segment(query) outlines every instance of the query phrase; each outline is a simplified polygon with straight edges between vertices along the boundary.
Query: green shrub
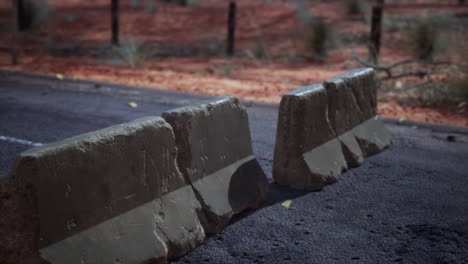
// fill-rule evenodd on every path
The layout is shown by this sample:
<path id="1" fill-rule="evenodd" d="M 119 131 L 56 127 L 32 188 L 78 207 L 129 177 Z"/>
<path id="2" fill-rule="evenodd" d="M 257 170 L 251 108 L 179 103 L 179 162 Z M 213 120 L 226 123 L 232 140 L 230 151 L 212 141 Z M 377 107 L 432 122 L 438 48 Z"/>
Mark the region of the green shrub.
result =
<path id="1" fill-rule="evenodd" d="M 194 6 L 198 4 L 197 0 L 179 0 L 177 1 L 176 1 L 179 5 L 184 6 Z"/>
<path id="2" fill-rule="evenodd" d="M 466 68 L 465 71 L 459 71 L 454 74 L 452 74 L 451 78 L 448 82 L 449 88 L 450 86 L 449 93 L 450 97 L 468 100 L 468 71 Z"/>
<path id="3" fill-rule="evenodd" d="M 451 104 L 452 105 L 461 102 L 468 102 L 468 66 L 452 65 L 439 71 L 444 74 L 444 78 L 440 80 L 436 80 L 421 86 L 414 87 L 415 92 L 413 96 L 416 96 L 423 105 Z"/>
<path id="4" fill-rule="evenodd" d="M 224 65 L 220 65 L 219 68 L 221 70 L 224 77 L 232 77 L 233 72 L 234 68 L 233 70 L 233 65 L 231 64 L 222 64 Z"/>
<path id="5" fill-rule="evenodd" d="M 196 50 L 196 51 L 199 55 L 208 56 L 217 56 L 224 55 L 225 53 L 226 46 L 224 41 L 222 41 L 214 35 L 209 35 L 198 39 L 195 44 Z"/>
<path id="6" fill-rule="evenodd" d="M 77 19 L 76 15 L 72 14 L 68 14 L 66 17 L 67 22 L 72 23 L 76 22 L 77 20 Z"/>
<path id="7" fill-rule="evenodd" d="M 468 75 L 458 80 L 453 84 L 455 84 L 453 90 L 456 96 L 465 100 L 468 100 Z"/>
<path id="8" fill-rule="evenodd" d="M 111 50 L 111 56 L 114 63 L 121 64 L 126 64 L 132 68 L 138 68 L 142 66 L 147 57 L 144 47 L 139 41 L 133 40 L 128 41 L 117 46 L 113 46 Z"/>
<path id="9" fill-rule="evenodd" d="M 254 59 L 262 59 L 267 57 L 267 53 L 265 45 L 263 42 L 264 41 L 256 41 L 254 45 L 249 49 L 246 51 L 248 56 Z"/>
<path id="10" fill-rule="evenodd" d="M 131 6 L 136 7 L 140 6 L 141 2 L 141 0 L 131 0 L 130 3 Z"/>
<path id="11" fill-rule="evenodd" d="M 146 1 L 145 8 L 145 12 L 149 15 L 154 15 L 156 12 L 157 11 L 156 4 L 155 0 L 151 0 L 147 2 Z"/>
<path id="12" fill-rule="evenodd" d="M 402 30 L 407 30 L 411 28 L 412 20 L 412 16 L 396 15 L 384 15 L 383 18 L 383 26 L 386 31 L 391 32 L 396 32 Z M 369 19 L 368 24 L 372 23 L 371 22 L 370 20 L 371 18 L 370 16 Z"/>
<path id="13" fill-rule="evenodd" d="M 311 20 L 306 26 L 305 39 L 305 47 L 306 51 L 312 52 L 316 55 L 322 57 L 326 56 L 329 46 L 331 39 L 331 28 L 322 17 L 316 17 Z"/>
<path id="14" fill-rule="evenodd" d="M 410 32 L 410 38 L 412 42 L 414 55 L 419 59 L 427 60 L 431 60 L 437 51 L 438 45 L 439 30 L 435 21 L 429 18 L 423 18 L 416 22 L 415 27 Z"/>
<path id="15" fill-rule="evenodd" d="M 44 43 L 44 48 L 47 53 L 47 54 L 52 55 L 57 55 L 58 51 L 56 39 L 55 41 L 54 37 L 48 36 L 50 37 L 47 37 L 45 42 Z"/>
<path id="16" fill-rule="evenodd" d="M 363 0 L 346 0 L 345 3 L 345 9 L 347 14 L 350 15 L 355 15 L 364 13 L 364 5 L 362 1 Z"/>

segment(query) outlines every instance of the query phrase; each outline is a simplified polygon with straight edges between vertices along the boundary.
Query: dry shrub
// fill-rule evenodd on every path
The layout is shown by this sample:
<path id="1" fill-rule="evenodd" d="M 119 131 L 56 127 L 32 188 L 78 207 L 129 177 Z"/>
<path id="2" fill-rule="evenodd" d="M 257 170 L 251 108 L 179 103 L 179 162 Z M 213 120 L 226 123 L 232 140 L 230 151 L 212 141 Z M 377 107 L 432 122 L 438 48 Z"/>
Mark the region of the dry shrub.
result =
<path id="1" fill-rule="evenodd" d="M 142 43 L 136 40 L 132 39 L 117 46 L 113 46 L 111 52 L 111 57 L 115 63 L 120 64 L 126 64 L 132 68 L 140 68 L 144 63 L 148 56 L 146 52 Z"/>
<path id="2" fill-rule="evenodd" d="M 345 6 L 346 14 L 351 15 L 356 15 L 364 13 L 364 2 L 363 4 L 362 0 L 346 0 L 345 2 Z"/>
<path id="3" fill-rule="evenodd" d="M 419 59 L 426 60 L 432 60 L 435 54 L 438 50 L 439 32 L 438 27 L 436 23 L 432 18 L 425 17 L 418 20 L 414 28 L 410 32 L 410 37 L 413 48 L 414 55 Z"/>
<path id="4" fill-rule="evenodd" d="M 330 25 L 326 22 L 324 18 L 320 17 L 315 17 L 310 22 L 305 25 L 304 40 L 304 47 L 306 51 L 311 52 L 315 55 L 319 57 L 325 57 L 327 54 L 331 43 L 332 37 L 332 32 Z"/>
<path id="5" fill-rule="evenodd" d="M 196 40 L 194 46 L 195 46 L 196 54 L 203 56 L 223 56 L 225 53 L 226 47 L 225 42 L 221 40 L 216 36 L 214 34 L 212 35 L 208 35 L 200 38 Z"/>

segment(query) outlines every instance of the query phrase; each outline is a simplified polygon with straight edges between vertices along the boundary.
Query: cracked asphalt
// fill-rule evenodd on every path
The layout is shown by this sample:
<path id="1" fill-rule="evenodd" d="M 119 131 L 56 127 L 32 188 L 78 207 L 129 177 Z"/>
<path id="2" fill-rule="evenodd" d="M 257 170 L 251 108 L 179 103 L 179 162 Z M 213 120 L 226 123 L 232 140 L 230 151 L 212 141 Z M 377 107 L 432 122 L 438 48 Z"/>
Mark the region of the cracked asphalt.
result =
<path id="1" fill-rule="evenodd" d="M 322 191 L 308 193 L 270 184 L 269 200 L 262 208 L 244 214 L 235 219 L 223 232 L 210 236 L 203 244 L 172 263 L 468 263 L 468 129 L 411 122 L 400 123 L 387 119 L 386 126 L 394 134 L 392 147 L 380 154 L 367 158 L 362 166 L 345 172 L 337 183 L 325 187 Z M 71 87 L 54 81 L 23 76 L 24 82 L 1 71 L 0 78 L 0 136 L 17 138 L 40 143 L 47 143 L 150 115 L 159 115 L 166 110 L 204 100 L 211 97 L 148 89 L 127 87 L 107 84 L 83 83 Z M 271 181 L 272 160 L 276 127 L 276 116 L 277 106 L 249 102 L 245 102 L 249 115 L 254 151 L 261 165 Z M 0 178 L 6 179 L 16 155 L 30 147 L 26 145 L 0 140 Z M 293 200 L 288 209 L 280 204 L 287 199 Z M 127 104 L 132 100 L 139 106 L 134 109 Z"/>

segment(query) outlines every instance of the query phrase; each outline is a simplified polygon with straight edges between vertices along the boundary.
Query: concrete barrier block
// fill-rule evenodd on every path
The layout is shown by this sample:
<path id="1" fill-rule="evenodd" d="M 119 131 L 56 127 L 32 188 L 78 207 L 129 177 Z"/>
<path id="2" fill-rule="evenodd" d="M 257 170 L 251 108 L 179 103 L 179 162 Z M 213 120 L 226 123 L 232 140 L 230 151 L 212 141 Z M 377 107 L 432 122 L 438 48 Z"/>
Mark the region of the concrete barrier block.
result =
<path id="1" fill-rule="evenodd" d="M 385 127 L 381 119 L 377 116 L 376 116 L 364 122 L 356 127 L 352 129 L 351 134 L 352 133 L 359 144 L 365 157 L 377 154 L 384 150 L 386 148 L 391 145 L 391 134 Z"/>
<path id="2" fill-rule="evenodd" d="M 346 132 L 338 136 L 338 141 L 340 142 L 344 157 L 346 161 L 349 168 L 357 167 L 361 165 L 363 163 L 364 159 L 364 155 L 360 144 L 353 133 Z"/>
<path id="3" fill-rule="evenodd" d="M 354 70 L 325 81 L 323 85 L 312 85 L 294 91 L 283 96 L 279 107 L 277 134 L 274 157 L 273 176 L 277 183 L 299 189 L 318 190 L 325 184 L 336 181 L 343 170 L 360 165 L 364 161 L 364 157 L 378 153 L 390 144 L 391 136 L 376 115 L 376 93 L 377 85 L 373 70 L 368 68 Z"/>
<path id="4" fill-rule="evenodd" d="M 327 94 L 327 99 L 328 117 L 332 128 L 343 148 L 343 152 L 348 165 L 351 167 L 359 166 L 363 161 L 363 155 L 361 150 L 357 147 L 358 143 L 353 136 L 346 135 L 346 132 L 360 124 L 362 112 L 354 94 L 352 89 L 348 85 L 349 81 L 344 81 L 350 79 L 343 79 L 339 77 L 335 77 L 324 82 Z"/>
<path id="5" fill-rule="evenodd" d="M 274 154 L 273 177 L 277 183 L 301 189 L 312 190 L 320 190 L 324 184 L 335 182 L 343 170 L 347 168 L 346 162 L 342 153 L 340 144 L 330 123 L 329 123 L 327 102 L 328 100 L 327 92 L 321 84 L 317 84 L 296 90 L 283 96 L 279 108 L 276 141 Z"/>
<path id="6" fill-rule="evenodd" d="M 335 77 L 343 80 L 344 85 L 351 93 L 351 99 L 356 102 L 361 123 L 366 121 L 371 118 L 377 115 L 377 83 L 374 70 L 370 68 L 357 68 L 359 69 L 354 69 L 344 74 Z"/>
<path id="7" fill-rule="evenodd" d="M 360 119 L 361 111 L 352 91 L 348 86 L 344 79 L 343 79 L 338 76 L 324 82 L 324 84 L 328 97 L 327 96 L 328 106 L 327 104 L 329 119 L 330 123 L 336 135 L 340 135 L 361 123 L 361 117 Z"/>
<path id="8" fill-rule="evenodd" d="M 160 117 L 148 117 L 75 137 L 29 150 L 21 154 L 16 163 L 15 171 L 8 181 L 13 189 L 25 186 L 24 194 L 28 199 L 20 197 L 10 209 L 32 214 L 30 226 L 38 233 L 27 233 L 17 232 L 16 237 L 37 246 L 42 257 L 51 263 L 139 263 L 149 260 L 158 260 L 163 261 L 167 258 L 180 256 L 202 242 L 205 234 L 196 214 L 201 210 L 201 206 L 191 188 L 185 181 L 176 164 L 177 153 L 174 134 L 170 125 Z"/>
<path id="9" fill-rule="evenodd" d="M 377 115 L 377 84 L 373 69 L 369 68 L 360 68 L 335 77 L 324 82 L 328 95 L 329 118 L 333 128 L 337 135 L 342 145 L 345 156 L 349 166 L 354 167 L 359 165 L 363 162 L 363 157 L 375 154 L 381 151 L 390 145 L 391 137 L 390 133 L 386 130 L 382 122 L 375 118 Z"/>
<path id="10" fill-rule="evenodd" d="M 246 209 L 258 207 L 262 201 L 266 200 L 267 190 L 267 180 L 252 151 L 247 112 L 236 97 L 228 96 L 198 104 L 176 109 L 163 113 L 163 117 L 174 129 L 179 154 L 177 158 L 179 166 L 187 181 L 191 183 L 198 198 L 202 205 L 204 214 L 201 218 L 205 231 L 211 233 L 218 232 L 227 225 L 232 216 Z"/>

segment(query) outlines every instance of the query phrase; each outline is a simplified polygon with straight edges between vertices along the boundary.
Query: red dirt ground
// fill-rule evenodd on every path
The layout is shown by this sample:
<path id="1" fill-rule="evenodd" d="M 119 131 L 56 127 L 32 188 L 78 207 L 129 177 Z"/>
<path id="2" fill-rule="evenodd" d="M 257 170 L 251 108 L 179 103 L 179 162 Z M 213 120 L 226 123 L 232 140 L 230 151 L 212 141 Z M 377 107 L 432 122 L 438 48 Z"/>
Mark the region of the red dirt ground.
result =
<path id="1" fill-rule="evenodd" d="M 130 1 L 121 1 L 120 36 L 122 43 L 132 40 L 152 47 L 151 52 L 182 51 L 197 55 L 169 56 L 165 54 L 145 58 L 141 67 L 134 69 L 126 65 L 116 65 L 105 52 L 113 48 L 109 45 L 110 33 L 109 0 L 84 1 L 74 0 L 62 0 L 48 4 L 54 10 L 47 21 L 37 32 L 20 32 L 20 65 L 13 66 L 5 49 L 10 46 L 9 25 L 9 2 L 0 3 L 0 24 L 7 25 L 0 28 L 0 59 L 0 68 L 9 70 L 33 72 L 55 75 L 60 74 L 70 78 L 88 79 L 133 85 L 216 95 L 232 94 L 245 99 L 278 103 L 282 94 L 308 84 L 319 83 L 333 76 L 359 66 L 351 57 L 351 43 L 343 42 L 330 52 L 326 59 L 300 59 L 303 52 L 300 39 L 301 31 L 294 6 L 290 1 L 271 0 L 269 5 L 265 0 L 237 0 L 238 6 L 236 41 L 236 54 L 232 59 L 221 56 L 209 56 L 203 52 L 207 43 L 218 43 L 212 39 L 225 40 L 227 1 L 199 0 L 197 6 L 183 7 L 157 2 L 157 10 L 152 16 L 147 12 L 149 0 L 144 0 L 137 6 L 130 5 Z M 391 99 L 379 101 L 379 113 L 384 116 L 463 126 L 468 126 L 468 106 L 421 107 L 416 104 Z M 352 17 L 345 15 L 342 1 L 315 1 L 306 10 L 314 16 L 323 16 L 332 24 L 337 35 L 364 36 L 370 26 L 359 16 Z M 448 1 L 414 1 L 410 4 L 393 5 L 385 9 L 385 16 L 397 15 L 459 13 L 466 14 L 468 6 L 458 7 L 455 0 Z M 411 54 L 401 32 L 385 32 L 381 54 L 381 63 L 388 63 L 408 58 Z M 467 49 L 461 44 L 452 44 L 444 59 L 457 63 L 463 58 L 458 51 Z M 258 45 L 263 45 L 266 55 L 261 60 L 250 56 Z M 364 43 L 356 43 L 356 53 L 365 58 L 368 52 Z M 51 49 L 65 50 L 71 46 L 71 52 L 52 53 Z"/>

